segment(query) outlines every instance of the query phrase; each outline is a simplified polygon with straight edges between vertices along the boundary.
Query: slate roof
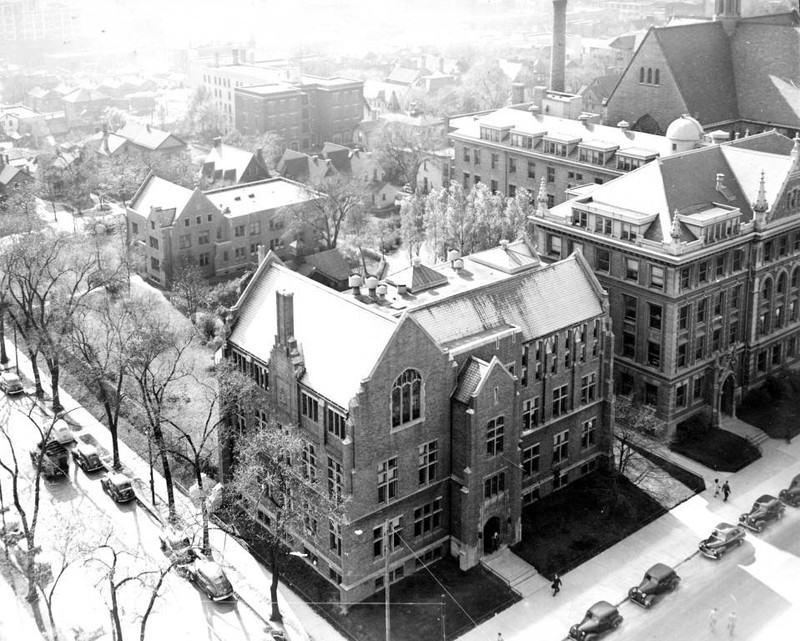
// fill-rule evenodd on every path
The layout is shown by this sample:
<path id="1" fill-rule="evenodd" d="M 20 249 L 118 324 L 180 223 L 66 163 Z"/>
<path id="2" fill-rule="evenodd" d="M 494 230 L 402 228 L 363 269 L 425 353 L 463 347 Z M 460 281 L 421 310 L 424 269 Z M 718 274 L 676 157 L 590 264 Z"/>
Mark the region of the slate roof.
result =
<path id="1" fill-rule="evenodd" d="M 165 147 L 184 147 L 185 143 L 170 133 L 151 126 L 142 125 L 132 122 L 128 122 L 115 134 L 122 137 L 134 144 L 147 149 L 155 151 Z"/>
<path id="2" fill-rule="evenodd" d="M 346 280 L 349 276 L 351 272 L 348 264 L 343 255 L 336 249 L 332 249 L 305 256 L 305 264 L 311 266 L 315 271 L 323 274 L 334 280 Z"/>
<path id="3" fill-rule="evenodd" d="M 516 327 L 520 329 L 523 341 L 550 334 L 559 329 L 603 313 L 601 299 L 592 285 L 591 271 L 583 258 L 573 254 L 567 258 L 548 266 L 527 271 L 512 277 L 411 309 L 408 313 L 443 347 L 461 340 L 465 337 L 476 336 L 487 330 Z"/>
<path id="4" fill-rule="evenodd" d="M 489 370 L 489 363 L 483 360 L 473 356 L 468 359 L 464 364 L 459 374 L 457 386 L 452 396 L 454 400 L 464 404 L 469 404 L 471 397 L 475 393 L 484 377 Z"/>
<path id="5" fill-rule="evenodd" d="M 342 173 L 349 173 L 351 170 L 350 156 L 351 152 L 350 148 L 330 142 L 325 142 L 321 152 L 322 156 L 330 160 L 336 170 Z"/>
<path id="6" fill-rule="evenodd" d="M 203 161 L 204 167 L 210 163 L 214 165 L 209 169 L 214 172 L 208 177 L 215 179 L 219 177 L 223 179 L 230 179 L 234 182 L 238 182 L 242 177 L 249 164 L 257 157 L 254 153 L 228 145 L 221 143 L 217 146 L 214 146 Z M 264 174 L 262 178 L 269 178 L 271 175 L 264 164 L 263 169 Z"/>
<path id="7" fill-rule="evenodd" d="M 591 91 L 598 100 L 607 99 L 611 94 L 613 90 L 622 75 L 618 73 L 616 74 L 610 74 L 596 77 L 588 84 L 582 92 L 584 94 Z"/>
<path id="8" fill-rule="evenodd" d="M 783 154 L 789 154 L 793 146 L 793 142 L 785 136 L 778 133 L 774 130 L 767 131 L 739 138 L 723 143 L 726 146 L 733 146 L 746 149 L 751 149 L 768 153 Z"/>
<path id="9" fill-rule="evenodd" d="M 242 347 L 264 362 L 269 361 L 277 330 L 276 291 L 283 290 L 293 292 L 294 320 L 294 333 L 305 359 L 305 372 L 301 381 L 345 409 L 362 381 L 368 377 L 390 339 L 397 326 L 397 321 L 348 297 L 275 263 L 270 264 L 268 258 L 260 267 L 240 300 L 241 307 L 230 338 L 231 343 Z"/>
<path id="10" fill-rule="evenodd" d="M 312 184 L 320 180 L 331 175 L 335 172 L 335 168 L 332 163 L 323 158 L 308 155 L 308 154 L 290 149 L 286 149 L 277 166 L 277 171 L 283 176 L 292 180 Z"/>
<path id="11" fill-rule="evenodd" d="M 18 167 L 10 164 L 3 164 L 0 169 L 0 185 L 6 186 L 13 182 L 21 173 L 23 179 L 31 179 L 30 175 L 26 173 L 22 167 Z"/>

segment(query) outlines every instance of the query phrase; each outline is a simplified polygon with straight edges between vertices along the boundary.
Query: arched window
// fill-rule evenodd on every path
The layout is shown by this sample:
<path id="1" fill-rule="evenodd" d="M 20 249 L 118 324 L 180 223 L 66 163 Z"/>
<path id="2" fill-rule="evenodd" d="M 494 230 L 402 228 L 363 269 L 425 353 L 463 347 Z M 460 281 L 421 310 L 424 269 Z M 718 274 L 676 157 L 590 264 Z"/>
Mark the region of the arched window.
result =
<path id="1" fill-rule="evenodd" d="M 772 280 L 769 278 L 765 279 L 761 289 L 762 299 L 767 302 L 771 299 L 772 295 Z"/>
<path id="2" fill-rule="evenodd" d="M 648 68 L 647 71 L 647 82 L 648 84 L 652 84 L 652 68 Z"/>
<path id="3" fill-rule="evenodd" d="M 644 83 L 645 79 L 645 71 L 644 67 L 641 67 L 640 70 L 640 74 L 639 81 L 640 83 Z"/>
<path id="4" fill-rule="evenodd" d="M 660 70 L 656 68 L 655 73 L 654 80 L 654 84 L 659 85 L 660 83 Z"/>
<path id="5" fill-rule="evenodd" d="M 422 377 L 418 371 L 411 369 L 406 369 L 395 381 L 392 389 L 391 404 L 391 414 L 392 428 L 401 426 L 421 418 L 422 412 Z"/>
<path id="6" fill-rule="evenodd" d="M 778 279 L 777 284 L 777 288 L 776 290 L 778 294 L 784 294 L 786 291 L 786 284 L 787 278 L 785 273 L 781 273 Z"/>

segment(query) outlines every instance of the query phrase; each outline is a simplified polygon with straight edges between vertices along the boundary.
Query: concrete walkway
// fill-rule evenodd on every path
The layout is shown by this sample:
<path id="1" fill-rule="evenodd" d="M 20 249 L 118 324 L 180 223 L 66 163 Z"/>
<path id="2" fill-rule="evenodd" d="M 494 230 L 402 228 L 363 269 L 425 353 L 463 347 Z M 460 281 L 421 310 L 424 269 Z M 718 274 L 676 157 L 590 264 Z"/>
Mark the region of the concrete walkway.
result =
<path id="1" fill-rule="evenodd" d="M 212 527 L 210 535 L 214 556 L 223 566 L 240 598 L 267 623 L 271 611 L 271 602 L 269 596 L 271 573 L 264 567 L 235 539 Z M 281 582 L 277 593 L 288 641 L 344 641 L 342 635 L 285 585 Z M 162 476 L 155 469 L 156 505 L 151 502 L 148 482 L 150 471 L 148 463 L 131 450 L 124 442 L 119 441 L 120 458 L 126 473 L 134 479 L 139 504 L 164 523 L 166 519 L 166 487 Z M 60 393 L 62 405 L 68 413 L 69 422 L 80 426 L 79 436 L 88 432 L 98 443 L 100 449 L 110 453 L 106 462 L 110 463 L 111 437 L 109 430 L 61 388 Z M 176 490 L 176 504 L 179 515 L 186 523 L 200 523 L 200 517 L 189 497 Z M 18 354 L 20 375 L 32 381 L 32 369 L 29 359 L 20 350 Z M 39 369 L 45 391 L 49 385 L 49 377 L 44 369 Z M 7 340 L 7 350 L 12 359 L 9 364 L 13 366 L 14 344 Z M 5 593 L 0 592 L 0 602 L 4 612 L 6 607 Z M 44 403 L 39 404 L 51 416 L 52 412 Z"/>

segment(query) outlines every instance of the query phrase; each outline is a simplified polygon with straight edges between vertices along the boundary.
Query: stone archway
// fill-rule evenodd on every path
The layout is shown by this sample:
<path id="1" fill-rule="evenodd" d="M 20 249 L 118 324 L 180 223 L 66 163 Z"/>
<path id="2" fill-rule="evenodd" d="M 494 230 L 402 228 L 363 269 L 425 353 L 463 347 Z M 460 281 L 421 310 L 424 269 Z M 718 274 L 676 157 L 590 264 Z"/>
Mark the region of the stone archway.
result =
<path id="1" fill-rule="evenodd" d="M 500 520 L 498 516 L 494 516 L 489 518 L 483 528 L 483 548 L 484 554 L 491 554 L 499 548 L 500 524 Z"/>
<path id="2" fill-rule="evenodd" d="M 721 387 L 719 405 L 720 413 L 726 416 L 735 416 L 734 389 L 734 378 L 733 374 L 729 374 L 725 379 Z"/>

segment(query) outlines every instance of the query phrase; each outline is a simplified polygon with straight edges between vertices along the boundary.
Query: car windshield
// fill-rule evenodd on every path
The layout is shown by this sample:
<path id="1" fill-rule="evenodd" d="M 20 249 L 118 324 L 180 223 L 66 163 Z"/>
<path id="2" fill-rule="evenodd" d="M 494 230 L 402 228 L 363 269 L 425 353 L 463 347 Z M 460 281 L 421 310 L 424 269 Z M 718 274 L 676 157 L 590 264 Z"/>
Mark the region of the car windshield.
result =
<path id="1" fill-rule="evenodd" d="M 132 489 L 130 481 L 125 480 L 121 481 L 115 481 L 114 484 L 117 489 L 122 492 L 131 490 Z"/>

